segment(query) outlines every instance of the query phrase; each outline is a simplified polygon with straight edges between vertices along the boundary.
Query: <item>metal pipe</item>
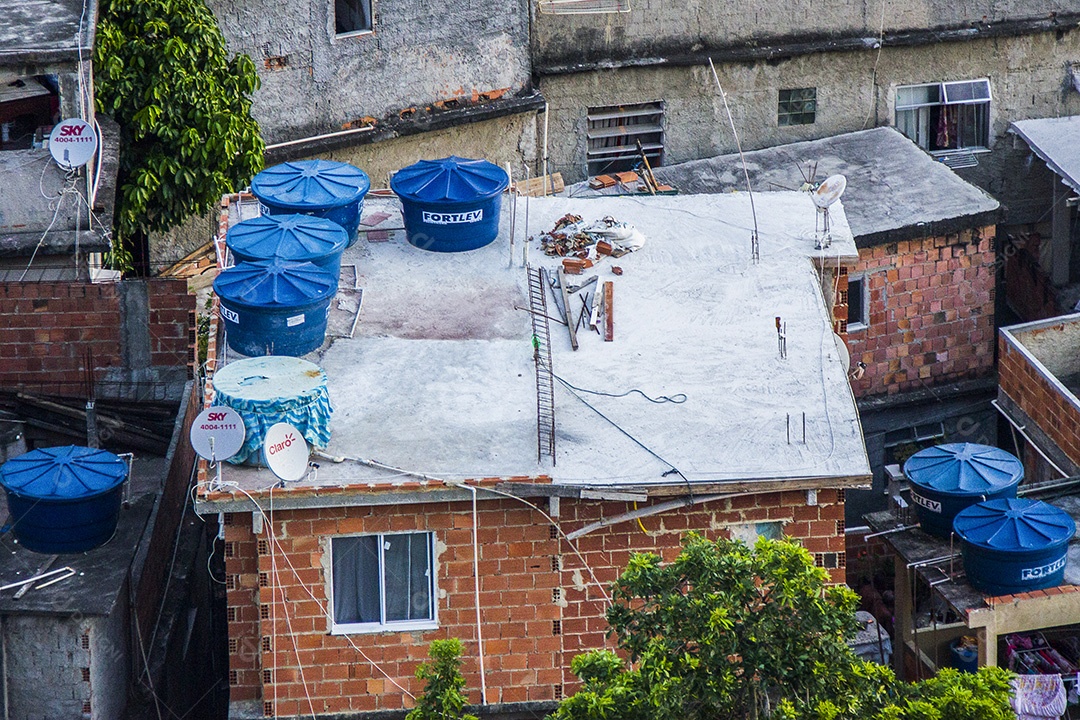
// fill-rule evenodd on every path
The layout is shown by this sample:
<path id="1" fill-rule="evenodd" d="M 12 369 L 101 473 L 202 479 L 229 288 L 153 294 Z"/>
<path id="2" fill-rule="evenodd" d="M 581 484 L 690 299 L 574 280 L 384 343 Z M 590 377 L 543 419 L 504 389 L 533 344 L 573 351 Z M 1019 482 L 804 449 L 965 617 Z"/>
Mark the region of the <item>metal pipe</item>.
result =
<path id="1" fill-rule="evenodd" d="M 903 525 L 887 530 L 869 534 L 863 536 L 864 543 L 869 540 L 869 539 L 899 532 L 920 527 L 919 523 L 908 525 Z"/>
<path id="2" fill-rule="evenodd" d="M 717 500 L 728 499 L 754 493 L 732 493 L 687 497 L 631 511 L 596 522 L 583 527 L 566 535 L 567 540 L 572 540 L 607 526 L 654 515 L 674 509 Z"/>
<path id="3" fill-rule="evenodd" d="M 1025 432 L 1026 426 L 1021 426 L 1015 422 L 1011 416 L 1004 410 L 997 400 L 991 400 L 991 404 L 1025 439 L 1039 454 L 1040 456 L 1064 478 L 1071 477 L 1064 471 L 1052 460 L 1043 451 Z"/>
<path id="4" fill-rule="evenodd" d="M 956 553 L 910 563 L 906 564 L 908 568 L 917 568 L 951 560 L 960 554 Z"/>
<path id="5" fill-rule="evenodd" d="M 264 150 L 269 151 L 291 146 L 313 142 L 328 139 L 373 131 L 375 126 L 365 126 L 360 128 L 356 128 L 330 133 L 277 143 L 265 146 Z"/>

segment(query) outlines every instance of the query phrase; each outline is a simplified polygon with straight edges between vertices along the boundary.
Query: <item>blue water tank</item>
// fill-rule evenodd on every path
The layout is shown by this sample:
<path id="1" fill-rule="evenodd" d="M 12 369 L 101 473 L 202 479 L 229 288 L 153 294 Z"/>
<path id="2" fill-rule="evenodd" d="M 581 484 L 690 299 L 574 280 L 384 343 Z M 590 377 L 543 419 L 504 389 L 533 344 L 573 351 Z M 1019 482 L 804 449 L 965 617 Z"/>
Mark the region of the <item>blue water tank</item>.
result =
<path id="1" fill-rule="evenodd" d="M 964 564 L 967 579 L 973 587 L 993 595 L 1015 594 L 1060 585 L 1063 581 L 1068 543 L 1075 534 L 1075 522 L 1067 513 L 1045 502 L 1028 499 L 1007 498 L 987 501 L 968 507 L 957 514 L 954 521 L 954 530 L 961 539 Z"/>
<path id="2" fill-rule="evenodd" d="M 103 450 L 76 446 L 37 449 L 14 458 L 0 466 L 0 483 L 5 489 L 15 537 L 28 549 L 40 553 L 76 553 L 88 551 L 107 542 L 115 532 L 120 512 L 123 484 L 128 475 L 128 466 L 119 456 Z"/>
<path id="3" fill-rule="evenodd" d="M 499 230 L 501 195 L 510 182 L 505 170 L 487 161 L 451 157 L 433 161 L 422 160 L 397 172 L 391 179 L 391 188 L 401 199 L 407 241 L 416 247 L 437 252 L 455 252 L 472 250 L 489 244 L 497 237 Z"/>
<path id="4" fill-rule="evenodd" d="M 254 177 L 251 183 L 252 192 L 260 202 L 263 214 L 287 214 L 296 213 L 327 218 L 341 225 L 347 232 L 350 245 L 355 242 L 365 196 L 370 188 L 370 179 L 361 169 L 346 163 L 317 159 L 283 163 L 263 170 Z"/>
<path id="5" fill-rule="evenodd" d="M 348 234 L 339 224 L 324 218 L 294 214 L 266 215 L 239 222 L 227 231 L 226 244 L 239 262 L 248 261 L 268 260 L 277 258 L 297 262 L 309 262 L 329 270 L 335 278 L 339 275 L 342 253 L 349 244 Z"/>
<path id="6" fill-rule="evenodd" d="M 213 283 L 214 291 L 219 297 L 228 345 L 231 349 L 248 356 L 276 355 L 299 356 L 316 350 L 324 342 L 329 305 L 337 291 L 337 277 L 328 270 L 309 263 L 297 263 L 277 259 L 241 263 L 220 273 Z"/>
<path id="7" fill-rule="evenodd" d="M 296 428 L 311 446 L 322 449 L 326 447 L 330 438 L 330 419 L 333 411 L 328 393 L 326 373 L 315 364 L 295 357 L 266 356 L 232 362 L 217 371 L 213 378 L 214 397 L 213 404 L 231 407 L 243 417 L 246 434 L 243 446 L 228 462 L 236 464 L 260 464 L 262 460 L 261 448 L 268 429 L 278 422 L 286 422 Z"/>
<path id="8" fill-rule="evenodd" d="M 910 484 L 912 502 L 924 531 L 938 537 L 948 537 L 953 530 L 953 520 L 957 513 L 969 506 L 985 500 L 1016 496 L 1017 487 L 1024 477 L 1024 466 L 1014 455 L 991 446 L 969 443 L 952 443 L 927 448 L 912 455 L 904 465 L 904 473 Z"/>

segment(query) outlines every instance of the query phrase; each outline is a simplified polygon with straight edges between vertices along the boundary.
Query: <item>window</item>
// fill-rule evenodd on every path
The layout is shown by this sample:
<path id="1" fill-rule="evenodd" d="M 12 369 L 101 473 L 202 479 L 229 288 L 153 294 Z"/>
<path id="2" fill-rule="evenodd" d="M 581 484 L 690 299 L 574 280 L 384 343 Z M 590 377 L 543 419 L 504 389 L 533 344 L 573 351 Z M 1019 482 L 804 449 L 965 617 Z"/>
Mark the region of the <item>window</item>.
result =
<path id="1" fill-rule="evenodd" d="M 333 633 L 411 630 L 435 628 L 432 533 L 408 533 L 331 538 Z"/>
<path id="2" fill-rule="evenodd" d="M 816 114 L 816 88 L 800 88 L 796 89 L 780 89 L 778 97 L 778 126 L 785 126 L 814 124 Z"/>
<path id="3" fill-rule="evenodd" d="M 855 277 L 849 276 L 848 281 L 847 299 L 848 311 L 847 327 L 848 331 L 865 329 L 868 325 L 867 298 L 865 276 Z"/>
<path id="4" fill-rule="evenodd" d="M 54 76 L 27 76 L 11 80 L 5 84 L 0 81 L 0 151 L 42 148 L 43 139 L 47 139 L 54 123 L 59 120 L 59 106 L 58 79 Z"/>
<path id="5" fill-rule="evenodd" d="M 372 15 L 372 0 L 334 0 L 335 29 L 336 35 L 344 35 L 356 33 L 370 32 L 373 28 Z"/>
<path id="6" fill-rule="evenodd" d="M 938 83 L 898 87 L 896 91 L 896 127 L 921 147 L 931 152 L 943 152 L 970 149 L 989 149 L 989 116 L 991 97 L 989 79 Z"/>
<path id="7" fill-rule="evenodd" d="M 590 176 L 633 169 L 641 162 L 637 146 L 639 141 L 651 167 L 662 165 L 664 134 L 663 126 L 664 114 L 664 102 L 650 102 L 638 104 L 589 108 L 587 112 L 587 171 Z"/>

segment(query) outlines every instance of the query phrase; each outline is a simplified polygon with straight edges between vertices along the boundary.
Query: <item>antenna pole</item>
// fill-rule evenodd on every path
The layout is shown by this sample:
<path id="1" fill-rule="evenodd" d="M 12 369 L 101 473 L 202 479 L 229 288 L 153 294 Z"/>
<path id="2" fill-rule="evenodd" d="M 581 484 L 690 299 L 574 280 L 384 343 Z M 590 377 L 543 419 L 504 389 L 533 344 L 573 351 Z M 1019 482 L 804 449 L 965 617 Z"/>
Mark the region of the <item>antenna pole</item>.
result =
<path id="1" fill-rule="evenodd" d="M 710 68 L 725 108 L 740 157 L 751 205 L 754 227 L 753 235 L 751 239 L 752 249 L 752 260 L 756 263 L 759 259 L 758 236 L 758 229 L 755 204 L 745 159 L 739 138 L 727 100 L 713 63 L 710 56 L 709 61 Z"/>

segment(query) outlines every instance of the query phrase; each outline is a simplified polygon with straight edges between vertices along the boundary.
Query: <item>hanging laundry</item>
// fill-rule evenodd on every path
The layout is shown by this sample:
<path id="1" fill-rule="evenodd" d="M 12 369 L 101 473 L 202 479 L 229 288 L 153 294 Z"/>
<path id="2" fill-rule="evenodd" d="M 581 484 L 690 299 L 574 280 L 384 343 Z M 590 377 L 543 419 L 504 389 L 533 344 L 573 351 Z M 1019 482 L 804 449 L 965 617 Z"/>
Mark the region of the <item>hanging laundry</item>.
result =
<path id="1" fill-rule="evenodd" d="M 1020 720 L 1042 720 L 1046 718 L 1059 718 L 1066 712 L 1066 695 L 1064 685 L 1060 675 L 1018 675 L 1010 681 L 1015 693 L 1009 702 Z"/>

